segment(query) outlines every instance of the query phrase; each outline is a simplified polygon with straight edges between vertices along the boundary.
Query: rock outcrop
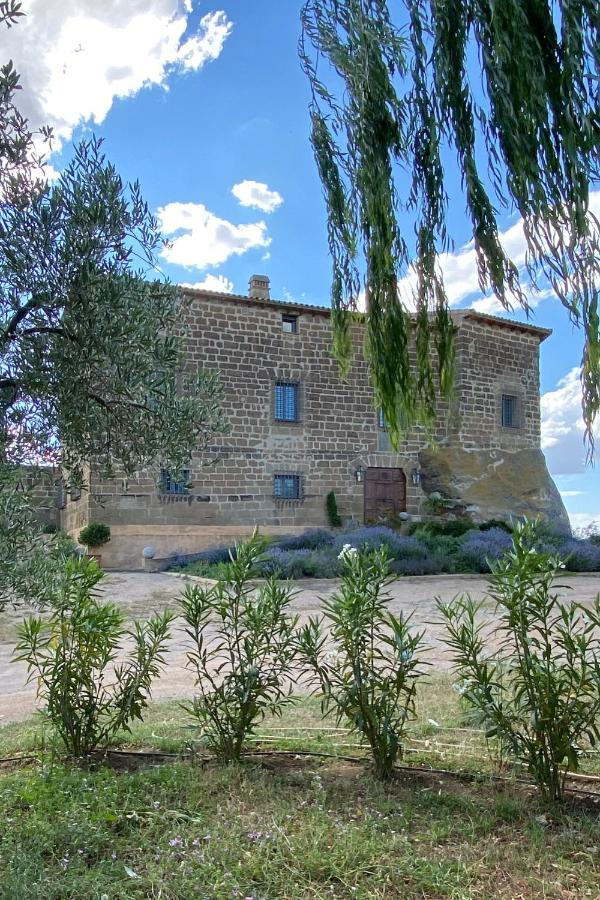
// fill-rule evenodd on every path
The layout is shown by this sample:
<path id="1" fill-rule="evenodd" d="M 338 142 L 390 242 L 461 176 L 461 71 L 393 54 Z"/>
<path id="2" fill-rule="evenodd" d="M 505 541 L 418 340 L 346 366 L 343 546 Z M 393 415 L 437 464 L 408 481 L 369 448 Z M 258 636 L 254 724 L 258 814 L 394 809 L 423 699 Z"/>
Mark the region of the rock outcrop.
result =
<path id="1" fill-rule="evenodd" d="M 541 516 L 550 522 L 559 530 L 570 531 L 569 519 L 560 495 L 548 471 L 543 453 L 538 449 L 526 449 L 513 452 L 498 450 L 478 450 L 470 451 L 455 447 L 439 448 L 421 451 L 419 457 L 422 473 L 422 484 L 426 494 L 437 492 L 443 496 L 459 500 L 477 522 L 494 518 L 527 517 Z"/>

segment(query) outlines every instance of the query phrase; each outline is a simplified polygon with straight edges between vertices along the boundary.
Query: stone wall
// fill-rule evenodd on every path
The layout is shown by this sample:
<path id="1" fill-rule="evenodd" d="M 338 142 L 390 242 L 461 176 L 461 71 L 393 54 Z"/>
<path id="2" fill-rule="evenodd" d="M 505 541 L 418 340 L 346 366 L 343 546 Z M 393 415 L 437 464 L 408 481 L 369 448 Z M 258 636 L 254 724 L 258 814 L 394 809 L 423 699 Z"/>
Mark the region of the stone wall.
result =
<path id="1" fill-rule="evenodd" d="M 39 520 L 45 524 L 57 525 L 59 523 L 58 492 L 57 474 L 54 470 L 36 466 L 23 467 L 23 488 L 29 492 L 30 499 Z"/>
<path id="2" fill-rule="evenodd" d="M 138 543 L 161 544 L 161 552 L 192 551 L 216 543 L 217 529 L 262 527 L 289 532 L 326 524 L 325 496 L 334 489 L 342 519 L 363 521 L 364 487 L 354 476 L 358 467 L 402 467 L 407 475 L 407 512 L 420 515 L 425 497 L 424 489 L 410 479 L 430 441 L 419 427 L 410 432 L 397 454 L 391 448 L 385 431 L 378 426 L 378 417 L 363 351 L 364 331 L 361 322 L 353 325 L 354 358 L 345 382 L 330 351 L 329 310 L 193 291 L 186 329 L 188 369 L 219 369 L 223 385 L 223 409 L 231 431 L 202 458 L 195 454 L 191 464 L 191 488 L 188 495 L 161 494 L 155 473 L 146 473 L 124 485 L 119 479 L 109 483 L 92 479 L 91 493 L 68 503 L 62 519 L 71 533 L 90 520 L 102 520 L 129 537 L 130 552 L 118 552 L 113 538 L 105 553 L 115 566 L 141 567 Z M 442 454 L 444 447 L 486 452 L 499 449 L 510 452 L 539 448 L 539 344 L 548 332 L 466 312 L 457 314 L 457 371 L 455 396 L 449 410 L 440 402 L 435 442 Z M 276 380 L 300 383 L 300 421 L 287 423 L 274 420 L 274 388 Z M 279 500 L 274 497 L 273 476 L 281 472 L 301 475 L 304 493 L 303 500 Z M 500 407 L 503 391 L 519 396 L 519 428 L 502 429 Z M 282 328 L 282 314 L 297 314 L 297 333 L 285 333 Z M 133 530 L 137 529 L 141 539 L 133 541 Z"/>

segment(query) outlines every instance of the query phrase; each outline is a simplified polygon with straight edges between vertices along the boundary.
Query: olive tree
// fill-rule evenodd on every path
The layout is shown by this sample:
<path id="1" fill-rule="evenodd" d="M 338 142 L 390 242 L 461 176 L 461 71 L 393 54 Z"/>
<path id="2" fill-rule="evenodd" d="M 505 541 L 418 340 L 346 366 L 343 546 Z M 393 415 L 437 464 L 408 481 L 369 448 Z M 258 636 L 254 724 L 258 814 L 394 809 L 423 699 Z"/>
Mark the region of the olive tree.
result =
<path id="1" fill-rule="evenodd" d="M 46 465 L 66 473 L 71 487 L 81 488 L 90 463 L 106 478 L 118 471 L 126 476 L 159 462 L 179 470 L 194 450 L 201 451 L 222 428 L 217 374 L 204 371 L 185 374 L 183 358 L 183 318 L 185 302 L 180 292 L 161 277 L 156 265 L 156 254 L 161 245 L 160 233 L 136 183 L 126 185 L 103 153 L 100 141 L 92 137 L 74 148 L 70 162 L 52 184 L 44 178 L 43 143 L 51 140 L 51 131 L 33 135 L 15 103 L 21 86 L 11 62 L 0 69 L 0 598 L 25 592 L 32 599 L 47 587 L 49 559 L 40 540 L 34 514 L 22 476 L 24 464 Z M 0 2 L 0 24 L 13 25 L 21 13 L 19 2 Z"/>

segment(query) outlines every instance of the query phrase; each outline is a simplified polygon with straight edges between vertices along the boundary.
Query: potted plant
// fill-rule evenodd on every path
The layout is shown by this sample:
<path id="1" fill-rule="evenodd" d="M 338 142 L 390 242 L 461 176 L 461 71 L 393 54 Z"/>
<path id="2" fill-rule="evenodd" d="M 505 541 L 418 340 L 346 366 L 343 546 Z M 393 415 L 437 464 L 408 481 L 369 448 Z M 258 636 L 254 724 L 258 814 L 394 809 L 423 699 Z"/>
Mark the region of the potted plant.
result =
<path id="1" fill-rule="evenodd" d="M 101 554 L 97 552 L 100 547 L 107 543 L 110 539 L 111 534 L 109 525 L 99 522 L 92 522 L 83 528 L 79 534 L 79 542 L 87 547 L 88 555 L 95 559 L 100 566 L 101 564 Z"/>

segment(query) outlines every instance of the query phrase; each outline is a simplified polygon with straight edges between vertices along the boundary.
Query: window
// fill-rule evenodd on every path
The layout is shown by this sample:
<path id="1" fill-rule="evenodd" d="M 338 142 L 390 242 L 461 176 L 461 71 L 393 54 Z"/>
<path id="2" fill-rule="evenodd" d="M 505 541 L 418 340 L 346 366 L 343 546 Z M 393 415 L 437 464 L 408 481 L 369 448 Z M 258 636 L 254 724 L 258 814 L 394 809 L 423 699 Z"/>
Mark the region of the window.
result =
<path id="1" fill-rule="evenodd" d="M 275 386 L 275 420 L 293 422 L 299 420 L 299 385 L 296 383 L 284 382 L 277 382 Z"/>
<path id="2" fill-rule="evenodd" d="M 276 499 L 293 499 L 297 500 L 302 499 L 302 479 L 300 475 L 296 474 L 276 474 L 274 477 L 274 495 Z"/>
<path id="3" fill-rule="evenodd" d="M 190 480 L 190 469 L 185 469 L 181 470 L 180 479 L 175 479 L 170 470 L 162 468 L 160 474 L 160 485 L 162 493 L 184 495 L 189 493 L 188 484 Z"/>
<path id="4" fill-rule="evenodd" d="M 379 409 L 378 416 L 378 427 L 383 430 L 387 430 L 387 425 L 384 414 L 383 409 Z"/>
<path id="5" fill-rule="evenodd" d="M 284 314 L 282 317 L 282 331 L 286 333 L 297 333 L 298 327 L 298 317 L 294 315 L 290 315 Z"/>
<path id="6" fill-rule="evenodd" d="M 515 428 L 519 427 L 518 416 L 518 400 L 517 396 L 504 394 L 503 393 L 501 403 L 501 415 L 502 427 L 509 428 Z"/>

